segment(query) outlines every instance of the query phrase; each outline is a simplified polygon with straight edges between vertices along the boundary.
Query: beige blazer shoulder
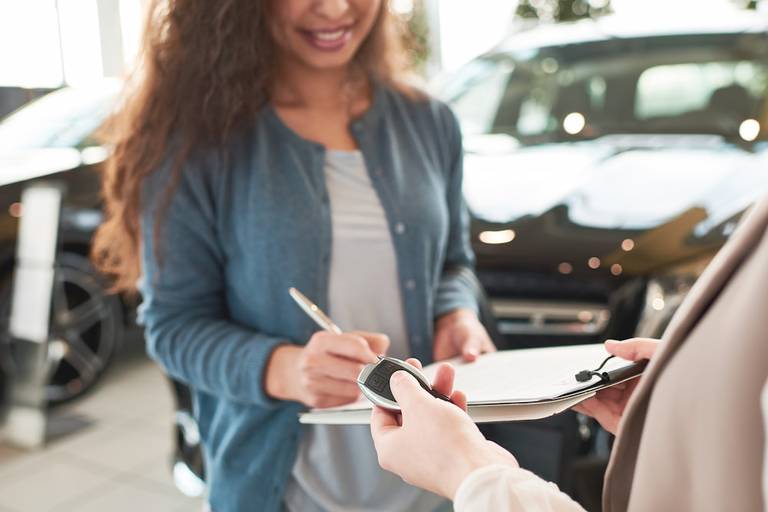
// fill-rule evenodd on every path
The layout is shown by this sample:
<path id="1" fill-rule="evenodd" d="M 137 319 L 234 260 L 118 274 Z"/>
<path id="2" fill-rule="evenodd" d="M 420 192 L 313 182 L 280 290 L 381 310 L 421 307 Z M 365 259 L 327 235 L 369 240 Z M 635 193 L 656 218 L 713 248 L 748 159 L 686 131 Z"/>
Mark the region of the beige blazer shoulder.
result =
<path id="1" fill-rule="evenodd" d="M 758 250 L 760 259 L 768 267 L 768 238 L 765 233 L 768 226 L 768 198 L 756 204 L 745 217 L 729 241 L 713 260 L 699 279 L 675 315 L 663 337 L 663 343 L 647 370 L 628 405 L 617 436 L 606 477 L 604 497 L 604 511 L 626 511 L 629 507 L 639 450 L 648 411 L 650 398 L 660 376 L 686 339 L 745 261 Z M 679 429 L 686 429 L 688 425 L 679 425 Z"/>

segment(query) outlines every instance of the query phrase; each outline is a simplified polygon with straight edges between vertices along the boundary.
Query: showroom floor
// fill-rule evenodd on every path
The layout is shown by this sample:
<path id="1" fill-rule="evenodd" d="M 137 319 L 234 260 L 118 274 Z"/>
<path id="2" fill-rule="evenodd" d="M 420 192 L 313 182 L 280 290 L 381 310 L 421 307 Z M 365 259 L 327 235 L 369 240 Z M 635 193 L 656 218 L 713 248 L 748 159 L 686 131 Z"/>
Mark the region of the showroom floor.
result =
<path id="1" fill-rule="evenodd" d="M 185 497 L 173 486 L 168 459 L 172 448 L 172 398 L 169 387 L 158 368 L 144 355 L 140 343 L 133 343 L 130 350 L 123 351 L 98 388 L 76 403 L 57 411 L 53 426 L 86 425 L 76 431 L 51 442 L 45 449 L 34 452 L 25 452 L 0 443 L 0 512 L 89 511 L 194 512 L 202 510 L 202 500 Z"/>

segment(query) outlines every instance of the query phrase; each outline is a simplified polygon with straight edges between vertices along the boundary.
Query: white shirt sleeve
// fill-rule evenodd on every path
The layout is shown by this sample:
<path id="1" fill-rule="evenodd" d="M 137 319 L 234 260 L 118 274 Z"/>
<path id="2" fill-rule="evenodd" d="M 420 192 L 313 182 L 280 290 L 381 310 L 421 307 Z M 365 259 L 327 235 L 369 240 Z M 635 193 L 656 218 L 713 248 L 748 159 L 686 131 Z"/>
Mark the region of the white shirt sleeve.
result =
<path id="1" fill-rule="evenodd" d="M 508 512 L 585 512 L 581 506 L 559 490 L 555 484 L 546 481 L 526 470 L 506 465 L 490 465 L 474 471 L 463 480 L 454 499 L 455 512 L 493 511 Z"/>

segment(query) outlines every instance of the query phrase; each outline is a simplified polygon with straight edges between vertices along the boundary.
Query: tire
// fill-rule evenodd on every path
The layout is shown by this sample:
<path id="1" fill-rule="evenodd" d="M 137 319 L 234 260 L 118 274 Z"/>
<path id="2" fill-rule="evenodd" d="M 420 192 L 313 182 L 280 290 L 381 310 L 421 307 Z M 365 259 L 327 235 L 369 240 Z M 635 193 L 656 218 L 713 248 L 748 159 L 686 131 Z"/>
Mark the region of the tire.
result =
<path id="1" fill-rule="evenodd" d="M 98 273 L 86 257 L 72 252 L 64 252 L 57 257 L 52 298 L 48 348 L 49 376 L 45 394 L 49 406 L 56 406 L 73 400 L 90 391 L 104 374 L 121 344 L 125 333 L 122 303 L 119 296 L 107 293 L 106 281 Z M 9 278 L 3 288 L 2 316 L 3 332 L 7 332 L 12 282 Z M 14 346 L 11 341 L 11 354 Z"/>
<path id="2" fill-rule="evenodd" d="M 175 487 L 184 494 L 191 497 L 203 496 L 206 490 L 205 475 L 205 467 L 198 425 L 193 414 L 192 390 L 186 385 L 178 381 L 169 378 L 172 388 L 176 404 L 175 420 L 174 424 L 175 434 L 175 446 L 172 464 L 172 470 Z"/>

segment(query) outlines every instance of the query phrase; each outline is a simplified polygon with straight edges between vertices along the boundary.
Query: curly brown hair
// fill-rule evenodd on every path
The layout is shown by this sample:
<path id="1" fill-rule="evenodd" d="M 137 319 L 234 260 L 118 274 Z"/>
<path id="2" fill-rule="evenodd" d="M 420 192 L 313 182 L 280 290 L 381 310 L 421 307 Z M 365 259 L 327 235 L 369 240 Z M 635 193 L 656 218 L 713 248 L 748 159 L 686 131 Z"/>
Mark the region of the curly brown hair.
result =
<path id="1" fill-rule="evenodd" d="M 146 16 L 143 40 L 136 69 L 126 83 L 119 108 L 106 123 L 102 134 L 112 153 L 104 169 L 102 192 L 105 208 L 105 221 L 97 231 L 92 246 L 92 258 L 99 269 L 113 279 L 113 291 L 134 292 L 140 275 L 141 193 L 143 181 L 169 157 L 169 145 L 173 141 L 172 176 L 159 215 L 162 216 L 191 152 L 200 148 L 223 148 L 228 137 L 253 120 L 268 101 L 274 78 L 274 46 L 268 24 L 273 0 L 152 0 Z M 353 64 L 375 80 L 410 94 L 414 92 L 401 80 L 405 65 L 400 28 L 387 2 L 383 0 L 377 20 L 354 58 Z M 152 235 L 159 239 L 159 229 Z"/>

